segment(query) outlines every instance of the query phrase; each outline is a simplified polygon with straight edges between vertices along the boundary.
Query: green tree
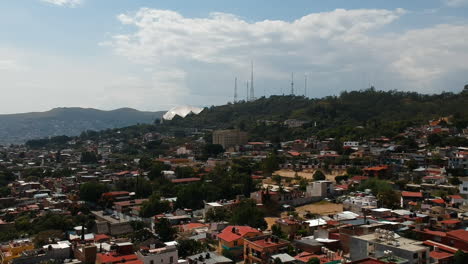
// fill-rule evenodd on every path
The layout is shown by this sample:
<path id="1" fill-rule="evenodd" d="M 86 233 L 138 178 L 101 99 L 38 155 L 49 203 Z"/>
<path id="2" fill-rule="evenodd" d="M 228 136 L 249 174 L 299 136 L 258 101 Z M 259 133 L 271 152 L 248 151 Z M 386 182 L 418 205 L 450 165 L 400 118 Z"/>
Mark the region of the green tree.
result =
<path id="1" fill-rule="evenodd" d="M 169 241 L 173 241 L 177 232 L 178 231 L 174 228 L 173 228 L 169 221 L 165 218 L 161 218 L 156 221 L 154 227 L 156 233 L 161 240 L 165 242 Z"/>
<path id="2" fill-rule="evenodd" d="M 184 258 L 184 259 L 189 256 L 204 252 L 207 248 L 206 245 L 199 241 L 191 239 L 182 239 L 177 241 L 178 245 L 177 246 L 179 257 Z"/>
<path id="3" fill-rule="evenodd" d="M 277 170 L 279 167 L 279 163 L 276 151 L 272 151 L 262 162 L 261 167 L 264 173 L 270 174 Z"/>
<path id="4" fill-rule="evenodd" d="M 155 193 L 150 196 L 150 197 L 148 201 L 143 202 L 143 203 L 140 210 L 140 216 L 143 217 L 152 217 L 158 214 L 160 214 L 166 212 L 170 210 L 170 205 L 168 201 L 163 201 L 161 200 L 159 195 Z"/>
<path id="5" fill-rule="evenodd" d="M 208 210 L 205 215 L 205 221 L 208 222 L 214 222 L 227 221 L 231 218 L 231 214 L 230 210 L 229 210 L 224 207 L 213 207 Z"/>
<path id="6" fill-rule="evenodd" d="M 325 180 L 326 178 L 325 174 L 322 171 L 318 170 L 313 174 L 313 177 L 314 181 L 318 181 Z"/>
<path id="7" fill-rule="evenodd" d="M 468 263 L 468 254 L 464 253 L 462 250 L 457 250 L 457 251 L 454 255 L 454 264 L 464 264 Z"/>
<path id="8" fill-rule="evenodd" d="M 314 257 L 312 258 L 310 258 L 307 263 L 308 264 L 320 264 L 320 260 L 318 258 Z"/>
<path id="9" fill-rule="evenodd" d="M 109 191 L 109 189 L 106 185 L 94 182 L 87 182 L 80 185 L 80 198 L 85 201 L 92 202 L 96 203 L 100 199 L 102 194 Z"/>
<path id="10" fill-rule="evenodd" d="M 236 225 L 247 225 L 256 228 L 265 229 L 267 228 L 267 224 L 265 220 L 263 211 L 259 209 L 254 201 L 250 199 L 242 200 L 236 208 L 234 208 L 231 219 L 231 224 Z"/>
<path id="11" fill-rule="evenodd" d="M 95 152 L 92 152 L 86 151 L 81 153 L 81 157 L 80 162 L 86 164 L 96 164 L 98 162 L 98 158 Z"/>

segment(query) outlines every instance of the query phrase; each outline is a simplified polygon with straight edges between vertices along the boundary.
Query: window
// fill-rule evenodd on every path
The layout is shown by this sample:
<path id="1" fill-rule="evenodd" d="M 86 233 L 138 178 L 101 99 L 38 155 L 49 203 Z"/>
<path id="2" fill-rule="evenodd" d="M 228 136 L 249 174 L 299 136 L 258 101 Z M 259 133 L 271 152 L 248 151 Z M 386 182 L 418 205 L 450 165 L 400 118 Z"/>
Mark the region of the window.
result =
<path id="1" fill-rule="evenodd" d="M 418 258 L 418 253 L 414 253 L 413 258 L 416 259 Z"/>
<path id="2" fill-rule="evenodd" d="M 463 191 L 468 191 L 468 187 L 463 187 Z"/>
<path id="3" fill-rule="evenodd" d="M 150 260 L 150 264 L 154 264 L 154 260 Z"/>
<path id="4" fill-rule="evenodd" d="M 172 263 L 173 263 L 174 258 L 173 260 L 173 258 L 175 257 L 171 256 L 169 262 Z"/>
<path id="5" fill-rule="evenodd" d="M 238 245 L 238 241 L 234 241 L 234 246 L 237 246 Z"/>

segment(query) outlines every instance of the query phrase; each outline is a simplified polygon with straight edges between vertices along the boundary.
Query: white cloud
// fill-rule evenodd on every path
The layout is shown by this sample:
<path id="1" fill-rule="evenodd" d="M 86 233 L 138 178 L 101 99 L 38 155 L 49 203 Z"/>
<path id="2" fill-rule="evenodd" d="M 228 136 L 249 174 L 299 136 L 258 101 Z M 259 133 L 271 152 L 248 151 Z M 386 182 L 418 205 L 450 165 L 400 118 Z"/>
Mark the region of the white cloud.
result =
<path id="1" fill-rule="evenodd" d="M 462 6 L 468 4 L 468 0 L 443 0 L 444 3 L 448 6 L 453 7 L 457 7 Z"/>
<path id="2" fill-rule="evenodd" d="M 234 75 L 248 80 L 249 62 L 255 60 L 257 94 L 271 94 L 289 91 L 288 87 L 290 72 L 310 73 L 312 96 L 321 96 L 347 89 L 363 89 L 371 82 L 381 89 L 415 90 L 421 92 L 435 92 L 443 89 L 456 90 L 464 77 L 460 75 L 448 77 L 454 73 L 467 70 L 468 52 L 465 47 L 468 25 L 442 25 L 396 33 L 389 32 L 386 26 L 399 19 L 406 11 L 401 9 L 391 10 L 349 10 L 339 9 L 329 12 L 310 14 L 293 21 L 270 20 L 250 22 L 232 14 L 214 13 L 205 18 L 188 18 L 174 11 L 143 8 L 133 14 L 122 14 L 117 17 L 122 24 L 136 26 L 131 34 L 118 34 L 102 45 L 111 46 L 116 53 L 146 68 L 153 66 L 174 69 L 185 73 L 176 82 L 184 84 L 181 90 L 177 83 L 165 83 L 166 87 L 189 92 L 191 101 L 202 102 L 205 95 L 211 98 L 204 103 L 222 103 L 231 98 Z M 295 89 L 302 91 L 300 86 Z"/>
<path id="3" fill-rule="evenodd" d="M 83 0 L 40 0 L 40 1 L 48 3 L 59 6 L 70 7 L 76 7 L 82 4 L 83 2 Z"/>

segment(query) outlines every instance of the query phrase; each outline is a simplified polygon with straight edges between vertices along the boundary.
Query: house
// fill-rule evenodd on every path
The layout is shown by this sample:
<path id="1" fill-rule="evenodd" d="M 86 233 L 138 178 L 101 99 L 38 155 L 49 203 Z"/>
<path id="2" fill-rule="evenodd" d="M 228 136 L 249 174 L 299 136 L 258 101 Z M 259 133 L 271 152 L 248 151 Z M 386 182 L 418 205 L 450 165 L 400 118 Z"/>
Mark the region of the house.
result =
<path id="1" fill-rule="evenodd" d="M 306 230 L 308 225 L 304 222 L 294 219 L 293 215 L 288 217 L 289 218 L 281 218 L 276 220 L 275 223 L 281 230 L 284 234 L 285 234 L 290 238 L 294 238 L 294 237 L 300 229 L 301 230 Z"/>
<path id="2" fill-rule="evenodd" d="M 419 241 L 413 240 L 399 236 L 392 232 L 385 230 L 380 230 L 372 234 L 351 237 L 350 246 L 350 259 L 353 261 L 369 258 L 370 256 L 379 258 L 384 257 L 386 252 L 390 251 L 395 255 L 406 260 L 405 263 L 412 264 L 417 264 L 424 263 L 429 264 L 429 249 L 421 245 Z"/>
<path id="3" fill-rule="evenodd" d="M 234 263 L 234 261 L 221 255 L 216 252 L 203 252 L 198 254 L 187 257 L 187 260 L 189 264 L 198 264 L 202 263 L 207 264 L 217 264 Z"/>
<path id="4" fill-rule="evenodd" d="M 468 197 L 468 177 L 462 177 L 458 179 L 462 182 L 461 183 L 459 186 L 459 192 L 464 198 Z"/>
<path id="5" fill-rule="evenodd" d="M 143 264 L 174 264 L 178 262 L 178 251 L 176 247 L 175 243 L 167 243 L 162 247 L 155 248 L 153 244 L 150 248 L 141 249 L 135 253 L 138 259 Z"/>
<path id="6" fill-rule="evenodd" d="M 423 194 L 422 192 L 417 192 L 403 191 L 401 194 L 401 207 L 404 208 L 410 203 L 421 203 L 423 200 L 424 199 Z"/>
<path id="7" fill-rule="evenodd" d="M 263 236 L 258 236 L 250 238 L 246 238 L 244 241 L 244 263 L 248 264 L 252 264 L 257 263 L 266 264 L 270 263 L 272 256 L 278 254 L 282 253 L 286 253 L 290 242 L 271 235 L 265 235 Z"/>
<path id="8" fill-rule="evenodd" d="M 262 235 L 262 232 L 254 228 L 247 226 L 228 226 L 222 230 L 218 235 L 218 245 L 219 243 L 218 249 L 220 253 L 225 250 L 230 252 L 233 256 L 237 257 L 241 257 L 243 253 L 244 242 L 244 238 L 248 238 L 257 236 Z"/>

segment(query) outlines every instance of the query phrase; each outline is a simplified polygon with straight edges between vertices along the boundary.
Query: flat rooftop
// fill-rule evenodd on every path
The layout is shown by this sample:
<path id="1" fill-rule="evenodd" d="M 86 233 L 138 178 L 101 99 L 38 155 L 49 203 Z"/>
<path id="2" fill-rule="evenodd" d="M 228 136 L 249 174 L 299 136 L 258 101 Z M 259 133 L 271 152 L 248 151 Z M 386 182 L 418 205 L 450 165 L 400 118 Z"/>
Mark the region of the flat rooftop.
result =
<path id="1" fill-rule="evenodd" d="M 366 234 L 368 235 L 356 236 L 354 238 L 367 241 L 370 242 L 383 245 L 387 247 L 396 248 L 400 248 L 406 250 L 415 252 L 418 251 L 426 251 L 427 247 L 423 246 L 421 241 L 418 241 L 402 237 L 396 238 L 396 241 L 398 241 L 400 245 L 398 246 L 381 241 L 377 241 L 374 234 Z"/>

